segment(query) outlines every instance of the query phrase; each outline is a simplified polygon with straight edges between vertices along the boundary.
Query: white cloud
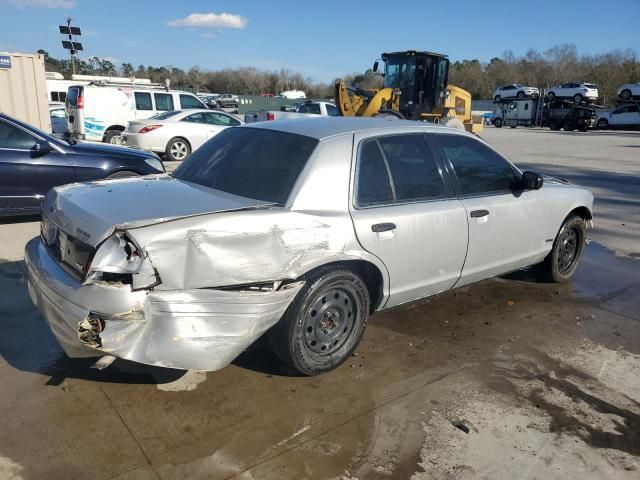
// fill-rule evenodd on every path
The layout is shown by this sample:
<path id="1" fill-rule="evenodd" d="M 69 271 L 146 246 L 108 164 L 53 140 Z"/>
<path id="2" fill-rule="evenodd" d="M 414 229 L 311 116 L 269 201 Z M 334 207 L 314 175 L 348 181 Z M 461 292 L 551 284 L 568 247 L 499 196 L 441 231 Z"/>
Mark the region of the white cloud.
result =
<path id="1" fill-rule="evenodd" d="M 20 8 L 40 7 L 47 8 L 72 8 L 76 6 L 76 0 L 4 0 L 2 3 L 8 4 Z"/>
<path id="2" fill-rule="evenodd" d="M 184 18 L 169 21 L 167 25 L 171 27 L 211 28 L 232 28 L 241 29 L 245 27 L 248 22 L 246 18 L 240 15 L 225 13 L 215 14 L 217 13 L 193 13 Z"/>

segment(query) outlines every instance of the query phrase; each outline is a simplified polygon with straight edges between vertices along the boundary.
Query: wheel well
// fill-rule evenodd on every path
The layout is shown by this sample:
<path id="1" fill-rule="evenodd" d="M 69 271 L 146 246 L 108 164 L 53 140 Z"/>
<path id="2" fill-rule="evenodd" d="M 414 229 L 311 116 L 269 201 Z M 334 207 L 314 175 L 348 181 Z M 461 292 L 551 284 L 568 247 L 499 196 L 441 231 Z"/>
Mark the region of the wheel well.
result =
<path id="1" fill-rule="evenodd" d="M 368 290 L 371 303 L 370 313 L 372 313 L 381 305 L 383 298 L 383 276 L 380 270 L 372 263 L 365 260 L 347 260 L 325 264 L 312 270 L 334 266 L 346 268 L 358 274 L 364 281 Z"/>
<path id="2" fill-rule="evenodd" d="M 103 140 L 104 138 L 109 131 L 117 131 L 121 132 L 125 130 L 125 127 L 120 125 L 113 125 L 111 127 L 110 125 L 107 129 L 106 128 L 103 136 Z"/>
<path id="3" fill-rule="evenodd" d="M 570 215 L 575 214 L 579 216 L 585 220 L 585 221 L 592 220 L 592 215 L 590 211 L 587 207 L 582 206 L 574 209 L 570 212 Z"/>
<path id="4" fill-rule="evenodd" d="M 191 145 L 188 139 L 184 137 L 180 136 L 174 136 L 176 137 L 172 137 L 167 143 L 167 144 L 174 140 L 178 139 L 182 140 L 189 145 L 190 149 L 191 147 Z"/>

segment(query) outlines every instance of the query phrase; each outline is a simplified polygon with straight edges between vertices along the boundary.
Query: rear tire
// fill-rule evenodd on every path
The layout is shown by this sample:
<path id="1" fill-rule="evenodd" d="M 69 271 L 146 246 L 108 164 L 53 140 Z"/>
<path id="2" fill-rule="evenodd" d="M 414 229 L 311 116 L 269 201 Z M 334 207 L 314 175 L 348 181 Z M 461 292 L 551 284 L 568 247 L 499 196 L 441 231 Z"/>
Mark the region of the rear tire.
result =
<path id="1" fill-rule="evenodd" d="M 503 126 L 503 122 L 501 118 L 496 118 L 494 121 L 494 126 L 497 128 L 501 128 Z"/>
<path id="2" fill-rule="evenodd" d="M 558 131 L 560 130 L 561 126 L 558 120 L 550 120 L 549 123 L 549 127 L 551 130 Z"/>
<path id="3" fill-rule="evenodd" d="M 583 96 L 581 94 L 577 94 L 572 98 L 574 99 L 574 103 L 579 103 L 583 100 Z"/>
<path id="4" fill-rule="evenodd" d="M 608 120 L 602 118 L 598 120 L 597 124 L 597 128 L 602 130 L 606 130 L 609 128 L 609 124 Z"/>
<path id="5" fill-rule="evenodd" d="M 581 256 L 583 252 L 586 241 L 586 223 L 583 218 L 575 214 L 570 214 L 565 220 L 556 237 L 553 244 L 552 250 L 542 262 L 535 266 L 535 270 L 538 278 L 544 281 L 552 283 L 558 283 L 567 281 L 574 274 Z"/>
<path id="6" fill-rule="evenodd" d="M 106 143 L 116 145 L 120 145 L 122 144 L 122 140 L 121 136 L 122 132 L 118 130 L 110 130 L 105 133 L 103 142 Z"/>
<path id="7" fill-rule="evenodd" d="M 521 91 L 522 92 L 518 92 L 517 97 L 519 99 L 524 99 L 525 97 L 525 93 Z"/>
<path id="8" fill-rule="evenodd" d="M 552 92 L 548 92 L 547 95 L 548 100 L 552 102 L 553 101 L 555 100 L 555 94 Z"/>
<path id="9" fill-rule="evenodd" d="M 496 102 L 496 103 L 500 101 L 501 97 L 500 95 L 496 95 L 495 97 L 494 95 L 494 102 Z"/>
<path id="10" fill-rule="evenodd" d="M 620 98 L 624 100 L 630 100 L 632 96 L 631 91 L 628 89 L 624 89 L 620 94 Z"/>
<path id="11" fill-rule="evenodd" d="M 165 151 L 167 158 L 171 161 L 183 161 L 187 159 L 191 153 L 191 147 L 189 143 L 184 139 L 180 137 L 175 137 L 170 140 L 167 144 Z"/>
<path id="12" fill-rule="evenodd" d="M 367 324 L 370 305 L 369 293 L 364 281 L 352 271 L 341 267 L 329 266 L 313 271 L 306 276 L 304 286 L 296 296 L 281 319 L 268 333 L 269 342 L 274 352 L 283 362 L 296 371 L 304 375 L 315 375 L 335 369 L 349 357 L 359 344 Z"/>

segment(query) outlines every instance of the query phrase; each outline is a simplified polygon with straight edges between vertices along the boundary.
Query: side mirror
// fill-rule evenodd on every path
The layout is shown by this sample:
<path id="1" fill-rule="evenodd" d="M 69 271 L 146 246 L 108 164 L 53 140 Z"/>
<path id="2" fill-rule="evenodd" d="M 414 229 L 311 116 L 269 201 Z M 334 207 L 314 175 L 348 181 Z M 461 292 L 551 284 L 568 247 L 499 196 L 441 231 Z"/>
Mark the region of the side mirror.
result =
<path id="1" fill-rule="evenodd" d="M 375 73 L 377 73 L 379 64 L 380 63 L 376 60 L 373 65 L 373 67 L 372 71 Z"/>
<path id="2" fill-rule="evenodd" d="M 543 177 L 539 174 L 534 172 L 526 171 L 522 174 L 521 185 L 524 190 L 536 190 L 540 189 L 543 185 Z"/>
<path id="3" fill-rule="evenodd" d="M 53 150 L 52 146 L 51 145 L 48 141 L 37 141 L 35 145 L 32 148 L 32 155 L 35 157 L 39 157 L 45 155 Z"/>

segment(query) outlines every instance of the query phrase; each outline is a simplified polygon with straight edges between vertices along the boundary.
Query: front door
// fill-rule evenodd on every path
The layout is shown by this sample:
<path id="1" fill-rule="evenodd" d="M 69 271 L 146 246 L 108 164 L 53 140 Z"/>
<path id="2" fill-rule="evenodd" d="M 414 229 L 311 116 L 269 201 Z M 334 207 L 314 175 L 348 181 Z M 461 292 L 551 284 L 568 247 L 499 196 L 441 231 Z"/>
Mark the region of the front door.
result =
<path id="1" fill-rule="evenodd" d="M 459 194 L 469 222 L 469 246 L 460 281 L 457 286 L 474 282 L 521 268 L 539 260 L 545 249 L 545 237 L 540 226 L 545 224 L 545 207 L 542 190 L 518 191 L 518 173 L 512 165 L 484 143 L 469 136 L 446 134 L 434 135 L 457 178 Z"/>
<path id="2" fill-rule="evenodd" d="M 390 296 L 386 306 L 390 307 L 450 289 L 459 278 L 467 249 L 467 223 L 465 207 L 456 198 L 440 163 L 429 147 L 423 134 L 419 133 L 368 137 L 365 133 L 356 135 L 356 170 L 351 214 L 358 240 L 364 249 L 378 257 L 386 265 L 390 280 Z"/>

